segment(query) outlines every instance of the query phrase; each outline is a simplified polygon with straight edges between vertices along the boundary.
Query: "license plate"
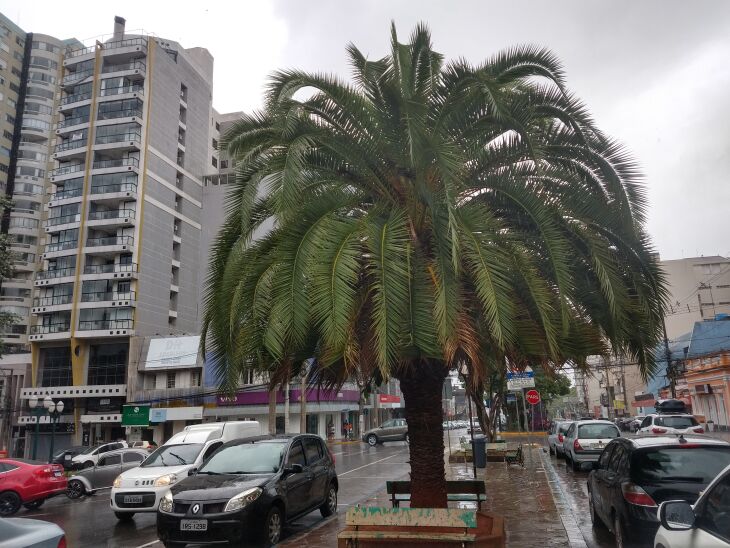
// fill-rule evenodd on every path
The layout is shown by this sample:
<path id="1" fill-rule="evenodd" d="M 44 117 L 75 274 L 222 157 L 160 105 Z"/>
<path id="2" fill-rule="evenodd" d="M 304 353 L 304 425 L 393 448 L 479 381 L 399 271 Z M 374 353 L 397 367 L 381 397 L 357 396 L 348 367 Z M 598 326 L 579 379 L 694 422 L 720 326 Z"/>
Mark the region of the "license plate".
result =
<path id="1" fill-rule="evenodd" d="M 143 502 L 143 496 L 141 495 L 125 495 L 123 498 L 123 503 L 128 504 L 138 504 Z"/>
<path id="2" fill-rule="evenodd" d="M 71 460 L 72 456 L 71 458 L 71 455 L 68 455 L 68 454 L 64 456 L 64 460 Z"/>
<path id="3" fill-rule="evenodd" d="M 180 525 L 180 531 L 207 531 L 208 525 L 207 520 L 181 520 Z"/>
<path id="4" fill-rule="evenodd" d="M 62 472 L 60 471 L 54 471 L 54 476 L 56 477 L 60 477 L 62 476 Z"/>

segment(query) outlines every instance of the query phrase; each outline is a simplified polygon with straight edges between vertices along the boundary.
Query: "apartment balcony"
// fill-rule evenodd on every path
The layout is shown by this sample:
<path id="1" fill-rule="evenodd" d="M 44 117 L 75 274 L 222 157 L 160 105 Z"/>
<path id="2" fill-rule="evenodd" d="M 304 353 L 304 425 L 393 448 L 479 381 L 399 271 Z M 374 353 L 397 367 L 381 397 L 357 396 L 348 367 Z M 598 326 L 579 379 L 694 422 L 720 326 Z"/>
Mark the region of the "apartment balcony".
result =
<path id="1" fill-rule="evenodd" d="M 101 226 L 110 227 L 116 227 L 133 226 L 135 222 L 135 210 L 129 209 L 118 209 L 114 210 L 91 211 L 89 214 L 88 223 L 87 223 L 89 227 L 96 227 Z"/>
<path id="2" fill-rule="evenodd" d="M 90 120 L 90 116 L 87 115 L 83 116 L 77 116 L 65 119 L 58 122 L 56 132 L 57 135 L 64 135 L 74 131 L 76 131 L 87 128 Z"/>
<path id="3" fill-rule="evenodd" d="M 51 208 L 71 203 L 80 202 L 83 192 L 83 187 L 74 187 L 72 188 L 64 189 L 56 192 L 50 195 L 50 200 L 48 204 L 49 208 Z"/>
<path id="4" fill-rule="evenodd" d="M 51 243 L 47 244 L 42 255 L 42 259 L 50 259 L 75 254 L 78 247 L 78 241 L 74 240 L 66 241 Z"/>
<path id="5" fill-rule="evenodd" d="M 97 119 L 97 126 L 108 125 L 122 123 L 141 122 L 142 118 L 142 109 L 119 109 L 117 110 L 99 112 Z"/>
<path id="6" fill-rule="evenodd" d="M 111 206 L 117 205 L 121 202 L 127 202 L 131 200 L 136 200 L 137 194 L 137 183 L 115 183 L 104 185 L 92 185 L 90 195 L 90 200 L 100 203 L 104 203 Z"/>
<path id="7" fill-rule="evenodd" d="M 92 175 L 98 175 L 110 173 L 127 172 L 139 173 L 139 159 L 132 157 L 97 161 L 93 162 L 92 169 Z"/>
<path id="8" fill-rule="evenodd" d="M 59 112 L 66 112 L 75 108 L 91 104 L 92 92 L 90 91 L 86 91 L 66 96 L 61 98 L 59 106 Z"/>
<path id="9" fill-rule="evenodd" d="M 69 67 L 71 66 L 87 60 L 93 59 L 95 54 L 95 46 L 91 46 L 82 48 L 66 53 L 64 59 L 63 63 L 64 67 Z"/>
<path id="10" fill-rule="evenodd" d="M 76 158 L 82 158 L 86 155 L 87 139 L 83 137 L 82 139 L 70 140 L 57 144 L 54 150 L 53 158 L 57 160 Z"/>
<path id="11" fill-rule="evenodd" d="M 134 238 L 131 236 L 110 236 L 106 237 L 90 238 L 86 240 L 86 246 L 83 252 L 88 255 L 115 255 L 121 252 L 131 251 L 134 244 Z"/>
<path id="12" fill-rule="evenodd" d="M 106 65 L 102 68 L 102 73 L 107 77 L 124 77 L 131 80 L 140 80 L 145 78 L 146 74 L 146 65 L 143 61 L 137 60 L 134 60 L 122 63 Z"/>
<path id="13" fill-rule="evenodd" d="M 42 325 L 31 325 L 29 339 L 31 341 L 42 341 L 66 339 L 70 337 L 70 323 L 62 322 L 64 323 L 54 323 Z"/>
<path id="14" fill-rule="evenodd" d="M 82 293 L 79 308 L 114 308 L 123 307 L 127 308 L 136 306 L 136 295 L 134 291 L 129 291 L 120 293 L 108 291 L 102 292 L 92 292 Z"/>
<path id="15" fill-rule="evenodd" d="M 85 169 L 85 163 L 61 166 L 49 172 L 50 182 L 54 183 L 76 177 L 82 176 Z"/>
<path id="16" fill-rule="evenodd" d="M 134 324 L 133 320 L 80 320 L 78 330 L 75 337 L 84 338 L 110 337 L 123 336 L 130 336 L 134 334 L 133 328 Z"/>
<path id="17" fill-rule="evenodd" d="M 141 99 L 144 97 L 144 86 L 141 84 L 133 84 L 131 85 L 121 86 L 101 89 L 99 95 L 98 100 L 100 103 L 108 101 L 113 101 L 136 98 Z"/>
<path id="18" fill-rule="evenodd" d="M 74 282 L 76 267 L 68 267 L 66 268 L 54 269 L 52 270 L 38 271 L 35 276 L 34 284 L 36 287 L 40 287 Z"/>
<path id="19" fill-rule="evenodd" d="M 41 400 L 46 396 L 50 396 L 53 398 L 88 398 L 111 397 L 124 397 L 126 394 L 127 385 L 78 385 L 72 386 L 36 387 L 22 388 L 21 391 L 20 399 L 23 400 L 35 397 Z"/>
<path id="20" fill-rule="evenodd" d="M 125 132 L 123 133 L 108 135 L 99 135 L 96 137 L 94 150 L 105 150 L 112 149 L 120 151 L 139 151 L 141 148 L 141 132 Z"/>
<path id="21" fill-rule="evenodd" d="M 108 64 L 119 64 L 132 61 L 134 59 L 143 56 L 147 54 L 147 38 L 138 37 L 106 42 L 102 46 L 102 54 Z"/>
<path id="22" fill-rule="evenodd" d="M 92 78 L 94 73 L 94 69 L 88 69 L 80 71 L 72 72 L 68 72 L 64 77 L 61 82 L 61 86 L 64 88 L 68 88 L 82 83 Z"/>
<path id="23" fill-rule="evenodd" d="M 100 280 L 104 279 L 113 280 L 128 280 L 137 278 L 137 263 L 131 263 L 123 264 L 119 263 L 112 264 L 89 264 L 85 265 L 81 279 L 85 281 Z"/>
<path id="24" fill-rule="evenodd" d="M 68 294 L 64 295 L 59 295 L 44 297 L 35 297 L 33 300 L 33 305 L 31 311 L 32 314 L 50 313 L 52 312 L 70 310 L 72 306 L 73 298 L 73 294 Z"/>
<path id="25" fill-rule="evenodd" d="M 44 228 L 46 233 L 52 233 L 75 228 L 78 227 L 81 219 L 79 213 L 50 217 L 44 222 Z"/>

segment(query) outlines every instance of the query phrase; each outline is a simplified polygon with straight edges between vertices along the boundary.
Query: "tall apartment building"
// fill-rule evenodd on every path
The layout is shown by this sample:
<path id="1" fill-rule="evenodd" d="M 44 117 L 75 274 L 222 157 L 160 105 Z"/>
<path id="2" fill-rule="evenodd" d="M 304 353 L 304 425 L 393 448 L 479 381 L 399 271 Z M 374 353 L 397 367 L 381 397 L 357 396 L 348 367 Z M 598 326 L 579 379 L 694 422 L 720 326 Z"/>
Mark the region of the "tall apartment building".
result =
<path id="1" fill-rule="evenodd" d="M 32 388 L 24 389 L 22 397 L 39 396 L 63 399 L 67 410 L 61 418 L 65 438 L 56 441 L 62 445 L 124 436 L 119 410 L 126 397 L 129 355 L 136 337 L 197 332 L 203 174 L 207 174 L 212 163 L 209 131 L 211 118 L 213 59 L 204 48 L 184 48 L 176 42 L 147 35 L 125 33 L 124 19 L 116 17 L 113 36 L 88 47 L 67 48 L 38 55 L 59 64 L 49 99 L 43 103 L 42 122 L 55 125 L 48 158 L 54 166 L 46 172 L 47 207 L 41 225 L 29 341 L 32 347 Z M 21 416 L 20 424 L 33 424 L 33 417 Z M 43 185 L 43 175 L 39 170 L 36 184 Z"/>

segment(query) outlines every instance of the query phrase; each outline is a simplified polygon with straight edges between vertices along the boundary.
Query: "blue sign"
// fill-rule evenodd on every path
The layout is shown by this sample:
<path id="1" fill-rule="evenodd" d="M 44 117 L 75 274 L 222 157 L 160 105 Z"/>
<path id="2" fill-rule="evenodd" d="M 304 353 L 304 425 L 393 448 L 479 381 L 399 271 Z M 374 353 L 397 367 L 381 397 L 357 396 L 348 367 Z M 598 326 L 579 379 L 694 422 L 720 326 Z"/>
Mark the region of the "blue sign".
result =
<path id="1" fill-rule="evenodd" d="M 149 422 L 155 422 L 157 423 L 166 421 L 166 414 L 167 408 L 151 408 L 149 414 Z"/>
<path id="2" fill-rule="evenodd" d="M 516 394 L 514 393 L 507 393 L 506 396 L 506 402 L 509 403 L 515 402 L 517 401 Z"/>

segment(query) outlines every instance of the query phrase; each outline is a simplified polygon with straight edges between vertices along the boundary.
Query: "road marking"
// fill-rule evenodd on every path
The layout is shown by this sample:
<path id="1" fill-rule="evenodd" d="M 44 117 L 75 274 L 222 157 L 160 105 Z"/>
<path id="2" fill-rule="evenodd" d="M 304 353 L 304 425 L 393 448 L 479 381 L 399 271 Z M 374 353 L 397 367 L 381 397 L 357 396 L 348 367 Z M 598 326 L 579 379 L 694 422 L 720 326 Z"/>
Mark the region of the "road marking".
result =
<path id="1" fill-rule="evenodd" d="M 135 547 L 136 548 L 144 548 L 155 545 L 156 544 L 160 542 L 159 540 L 156 540 L 151 542 Z"/>
<path id="2" fill-rule="evenodd" d="M 351 473 L 362 469 L 395 457 L 400 455 L 400 453 L 397 453 L 379 460 L 378 460 L 348 471 L 343 473 L 338 474 L 338 477 L 341 477 Z"/>

